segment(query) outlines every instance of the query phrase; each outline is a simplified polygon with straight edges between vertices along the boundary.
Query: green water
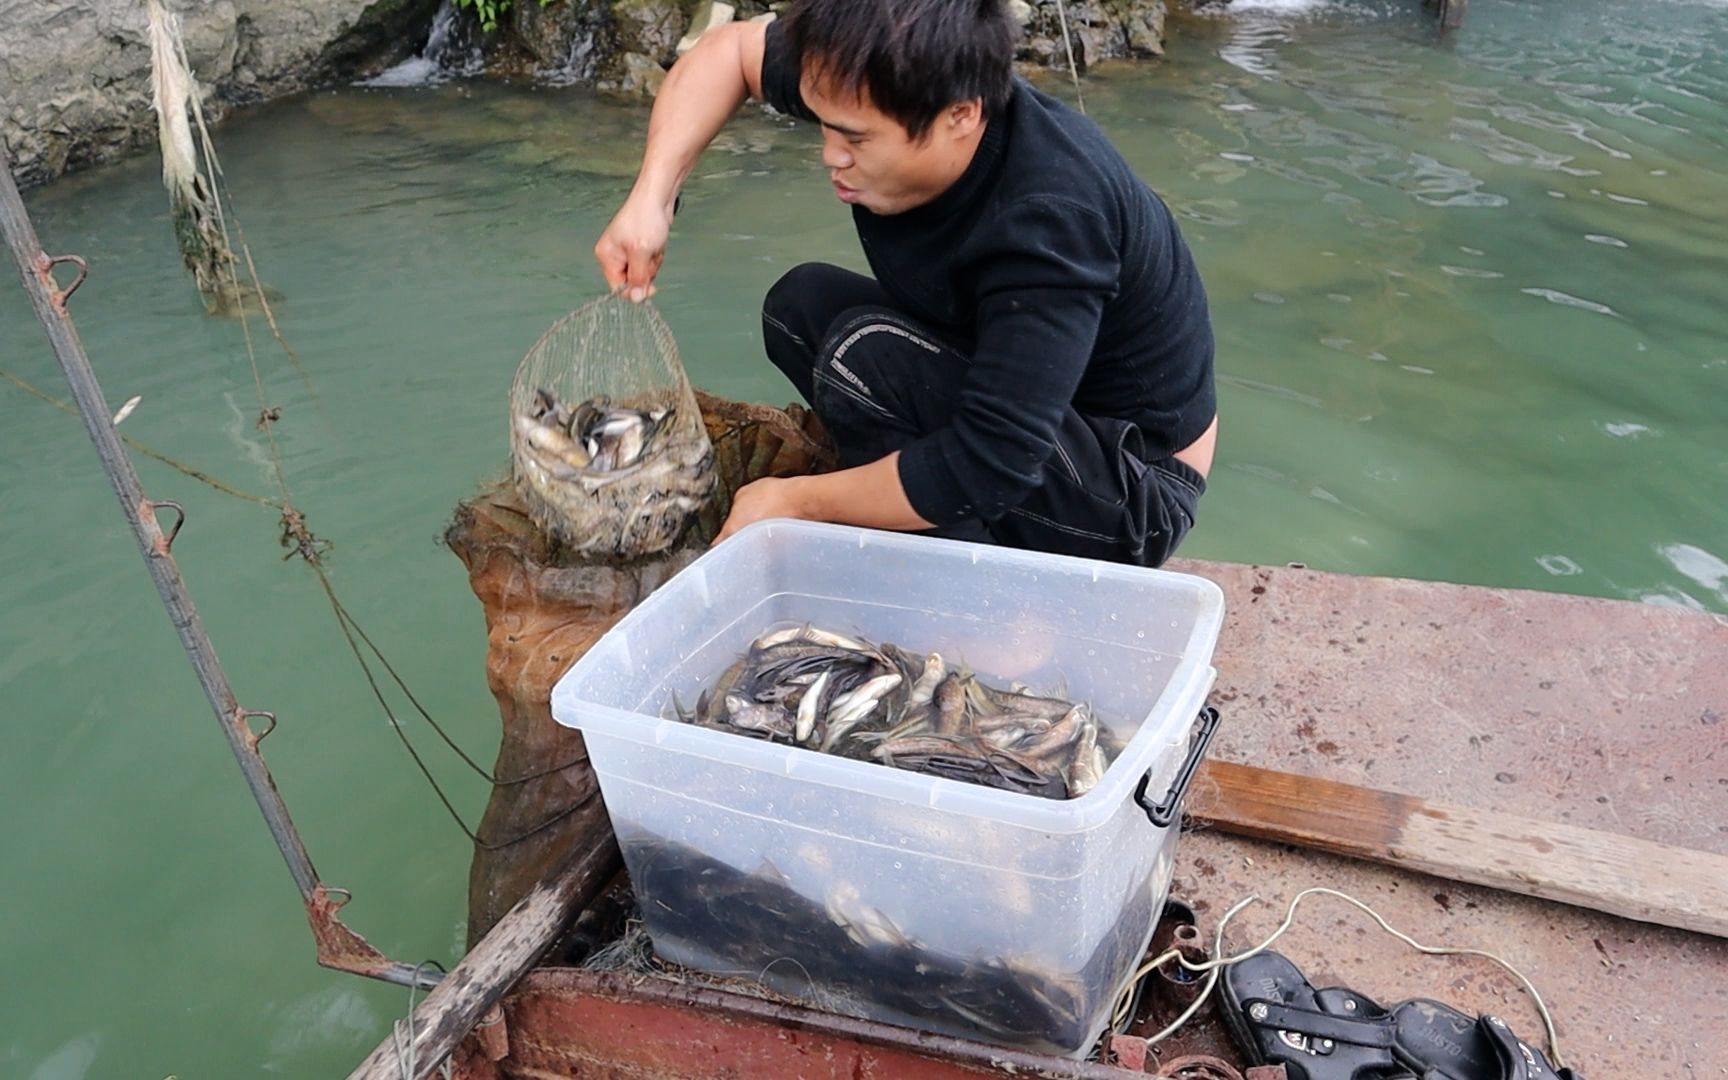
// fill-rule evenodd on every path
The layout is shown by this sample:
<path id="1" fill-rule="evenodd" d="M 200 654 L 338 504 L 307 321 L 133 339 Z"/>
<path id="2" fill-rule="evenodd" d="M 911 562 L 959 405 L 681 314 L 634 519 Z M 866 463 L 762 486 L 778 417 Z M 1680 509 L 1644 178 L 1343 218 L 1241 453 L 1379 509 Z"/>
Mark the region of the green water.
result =
<path id="1" fill-rule="evenodd" d="M 1728 469 L 1720 406 L 1728 389 L 1728 319 L 1720 270 L 1728 239 L 1721 175 L 1728 170 L 1728 6 L 1676 0 L 1474 1 L 1465 33 L 1443 47 L 1409 2 L 1259 11 L 1178 26 L 1168 63 L 1095 73 L 1087 105 L 1181 215 L 1210 287 L 1219 333 L 1223 436 L 1212 490 L 1184 554 L 1586 593 L 1728 611 L 1728 533 L 1719 504 Z M 0 682 L 7 749 L 1 757 L 0 1076 L 32 1079 L 344 1075 L 404 1010 L 404 991 L 317 969 L 292 887 L 206 711 L 78 425 L 0 382 Z M 261 350 L 296 500 L 329 539 L 336 586 L 421 695 L 467 745 L 490 758 L 497 718 L 483 680 L 481 618 L 456 560 L 435 542 L 452 504 L 504 461 L 503 395 L 515 361 L 549 321 L 598 291 L 588 248 L 627 187 L 646 113 L 566 89 L 454 84 L 426 90 L 330 92 L 246 112 L 217 131 L 240 216 L 318 395 L 315 402 L 279 354 Z M 467 851 L 377 713 L 304 567 L 281 561 L 271 517 L 147 461 L 139 467 L 152 495 L 185 501 L 192 518 L 175 551 L 245 704 L 281 714 L 269 757 L 323 876 L 356 892 L 347 921 L 396 959 L 454 961 L 461 943 Z M 125 431 L 254 492 L 270 489 L 238 325 L 204 318 L 176 261 L 153 160 L 141 158 L 66 180 L 27 198 L 48 249 L 84 253 L 92 276 L 72 306 L 112 403 L 144 395 Z M 810 131 L 755 114 L 737 122 L 692 178 L 663 280 L 662 305 L 697 382 L 717 392 L 780 401 L 789 394 L 758 355 L 756 304 L 777 273 L 810 257 L 861 265 L 846 213 L 823 184 Z M 64 393 L 21 292 L 0 289 L 0 366 Z M 428 751 L 465 812 L 476 817 L 486 793 L 446 755 Z"/>

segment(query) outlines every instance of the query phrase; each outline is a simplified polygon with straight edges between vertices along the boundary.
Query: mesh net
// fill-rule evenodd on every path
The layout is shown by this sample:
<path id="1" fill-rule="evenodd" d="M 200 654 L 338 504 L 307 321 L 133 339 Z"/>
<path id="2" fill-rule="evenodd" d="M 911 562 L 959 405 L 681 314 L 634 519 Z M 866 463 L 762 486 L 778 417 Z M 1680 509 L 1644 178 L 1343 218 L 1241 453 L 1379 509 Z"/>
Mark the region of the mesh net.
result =
<path id="1" fill-rule="evenodd" d="M 670 330 L 652 306 L 609 295 L 589 303 L 553 325 L 527 353 L 517 370 L 510 397 L 513 482 L 537 526 L 575 553 L 633 558 L 670 548 L 715 488 L 713 448 Z"/>

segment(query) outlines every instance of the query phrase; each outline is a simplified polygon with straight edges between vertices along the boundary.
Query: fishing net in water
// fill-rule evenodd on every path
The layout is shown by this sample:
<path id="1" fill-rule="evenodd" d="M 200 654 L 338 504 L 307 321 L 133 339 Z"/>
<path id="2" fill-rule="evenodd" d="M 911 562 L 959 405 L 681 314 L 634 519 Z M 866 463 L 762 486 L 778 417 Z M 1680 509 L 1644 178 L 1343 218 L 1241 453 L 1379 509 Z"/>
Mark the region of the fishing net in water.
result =
<path id="1" fill-rule="evenodd" d="M 664 551 L 678 538 L 715 489 L 714 450 L 670 330 L 652 306 L 609 295 L 584 306 L 554 324 L 528 352 L 517 369 L 509 399 L 514 485 L 535 524 L 573 553 L 633 558 Z"/>

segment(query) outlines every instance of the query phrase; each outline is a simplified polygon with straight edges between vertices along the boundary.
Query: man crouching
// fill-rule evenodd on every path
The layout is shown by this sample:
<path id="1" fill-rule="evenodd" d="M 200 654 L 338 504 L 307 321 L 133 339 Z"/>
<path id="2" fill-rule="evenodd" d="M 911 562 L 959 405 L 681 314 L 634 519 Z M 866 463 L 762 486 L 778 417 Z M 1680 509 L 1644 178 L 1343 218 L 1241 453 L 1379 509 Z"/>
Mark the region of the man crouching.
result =
<path id="1" fill-rule="evenodd" d="M 822 419 L 838 447 L 842 469 L 819 476 L 760 480 L 740 490 L 722 536 L 762 518 L 793 517 L 939 535 L 1155 567 L 1169 557 L 1190 527 L 1212 462 L 1217 430 L 1212 329 L 1201 276 L 1170 212 L 1091 121 L 1013 74 L 1015 24 L 1000 0 L 795 0 L 783 20 L 725 26 L 709 34 L 671 69 L 653 108 L 643 166 L 632 192 L 594 249 L 610 286 L 643 300 L 663 259 L 676 195 L 699 155 L 747 95 L 822 126 L 822 159 L 836 194 L 851 210 L 873 277 L 814 262 L 792 269 L 769 290 L 762 314 L 766 353 Z"/>

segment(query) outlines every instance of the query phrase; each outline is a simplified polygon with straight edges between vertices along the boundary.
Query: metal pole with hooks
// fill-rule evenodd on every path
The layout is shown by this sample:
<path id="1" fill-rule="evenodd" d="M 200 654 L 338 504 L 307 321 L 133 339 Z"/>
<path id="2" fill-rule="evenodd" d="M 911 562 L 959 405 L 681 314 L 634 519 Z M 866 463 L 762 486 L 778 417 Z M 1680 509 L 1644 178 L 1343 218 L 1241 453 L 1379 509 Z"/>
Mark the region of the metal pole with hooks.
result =
<path id="1" fill-rule="evenodd" d="M 172 556 L 172 546 L 188 516 L 179 504 L 147 497 L 111 418 L 111 413 L 65 304 L 88 275 L 85 261 L 77 255 L 49 256 L 43 251 L 13 179 L 10 154 L 0 144 L 0 227 L 23 279 L 24 286 L 66 378 L 79 413 L 142 554 L 148 570 L 202 688 L 301 895 L 317 947 L 317 960 L 322 965 L 403 985 L 435 986 L 436 974 L 385 957 L 342 923 L 337 913 L 349 894 L 321 882 L 258 746 L 277 724 L 271 712 L 243 708 L 239 703 Z M 54 273 L 64 263 L 77 267 L 76 276 L 63 288 Z M 173 524 L 165 533 L 157 517 L 162 510 L 174 511 Z M 253 719 L 265 721 L 261 728 L 253 728 Z"/>

